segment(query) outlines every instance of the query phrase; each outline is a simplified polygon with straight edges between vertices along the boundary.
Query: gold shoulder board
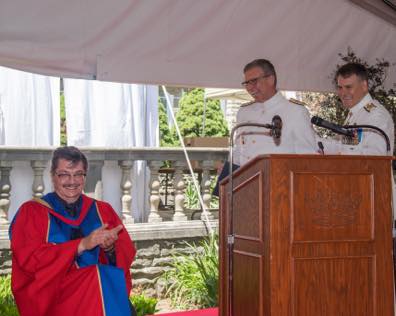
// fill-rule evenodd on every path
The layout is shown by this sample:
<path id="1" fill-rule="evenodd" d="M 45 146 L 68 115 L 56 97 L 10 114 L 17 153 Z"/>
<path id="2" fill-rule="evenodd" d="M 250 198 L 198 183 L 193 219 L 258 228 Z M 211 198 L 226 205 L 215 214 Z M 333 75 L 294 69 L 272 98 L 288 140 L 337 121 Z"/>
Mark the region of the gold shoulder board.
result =
<path id="1" fill-rule="evenodd" d="M 291 98 L 288 100 L 292 103 L 303 106 L 305 106 L 307 105 L 303 102 L 293 98 Z"/>
<path id="2" fill-rule="evenodd" d="M 366 105 L 365 104 L 364 108 L 366 111 L 370 113 L 373 108 L 376 108 L 376 105 L 374 103 L 370 103 Z"/>

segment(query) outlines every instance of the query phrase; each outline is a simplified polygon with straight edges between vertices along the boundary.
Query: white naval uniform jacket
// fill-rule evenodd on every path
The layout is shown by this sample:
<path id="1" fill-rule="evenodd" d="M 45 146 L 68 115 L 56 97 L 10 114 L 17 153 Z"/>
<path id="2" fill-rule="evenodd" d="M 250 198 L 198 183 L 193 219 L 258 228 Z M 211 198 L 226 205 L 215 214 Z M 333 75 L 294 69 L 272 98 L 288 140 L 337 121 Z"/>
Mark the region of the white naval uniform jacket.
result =
<path id="1" fill-rule="evenodd" d="M 278 91 L 272 98 L 262 103 L 256 102 L 245 106 L 241 106 L 237 114 L 236 124 L 251 122 L 252 123 L 271 124 L 273 116 L 277 115 L 281 117 L 283 125 L 279 144 L 276 144 L 275 140 L 270 134 L 270 130 L 264 128 L 254 127 L 242 127 L 237 130 L 234 142 L 235 146 L 233 155 L 235 164 L 241 165 L 261 154 L 284 153 L 297 154 L 295 153 L 308 154 L 312 154 L 317 153 L 317 145 L 314 131 L 310 122 L 310 117 L 308 111 L 304 106 L 290 102 Z"/>
<path id="2" fill-rule="evenodd" d="M 346 144 L 342 143 L 341 138 L 338 140 L 321 139 L 324 145 L 324 154 L 371 155 L 393 155 L 394 139 L 394 123 L 392 117 L 385 107 L 380 104 L 377 100 L 372 99 L 369 93 L 365 95 L 361 101 L 351 108 L 344 125 L 373 125 L 383 130 L 389 138 L 391 149 L 390 153 L 386 151 L 386 141 L 382 134 L 377 131 L 370 129 L 362 129 L 359 133 L 359 139 L 357 144 Z"/>
<path id="3" fill-rule="evenodd" d="M 394 123 L 392 117 L 385 107 L 380 104 L 377 100 L 372 99 L 371 94 L 366 94 L 359 103 L 351 108 L 344 125 L 370 125 L 375 126 L 383 130 L 389 138 L 391 149 L 389 153 L 386 149 L 386 141 L 382 134 L 372 129 L 362 129 L 360 133 L 360 141 L 355 145 L 343 144 L 341 140 L 326 140 L 321 139 L 324 144 L 324 154 L 367 155 L 393 155 L 394 143 Z M 395 210 L 396 202 L 396 188 L 393 175 L 391 180 L 393 195 L 392 199 L 394 220 L 396 218 L 396 214 Z"/>

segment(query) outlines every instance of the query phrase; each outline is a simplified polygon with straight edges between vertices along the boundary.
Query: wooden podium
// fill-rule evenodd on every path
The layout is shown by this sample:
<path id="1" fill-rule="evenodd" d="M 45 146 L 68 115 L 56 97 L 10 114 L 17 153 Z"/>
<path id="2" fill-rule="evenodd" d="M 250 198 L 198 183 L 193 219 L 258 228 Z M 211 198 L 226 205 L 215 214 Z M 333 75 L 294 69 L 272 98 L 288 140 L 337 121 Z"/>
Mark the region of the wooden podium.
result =
<path id="1" fill-rule="evenodd" d="M 234 316 L 387 316 L 394 316 L 392 243 L 391 176 L 391 157 L 296 155 L 268 155 L 258 157 L 235 172 L 233 180 L 233 223 L 234 245 L 232 251 L 232 274 L 229 273 L 229 251 L 227 247 L 227 237 L 230 231 L 229 223 L 228 178 L 221 183 L 220 228 L 220 316 L 229 316 L 230 296 Z M 230 289 L 229 276 L 232 276 L 232 290 Z"/>

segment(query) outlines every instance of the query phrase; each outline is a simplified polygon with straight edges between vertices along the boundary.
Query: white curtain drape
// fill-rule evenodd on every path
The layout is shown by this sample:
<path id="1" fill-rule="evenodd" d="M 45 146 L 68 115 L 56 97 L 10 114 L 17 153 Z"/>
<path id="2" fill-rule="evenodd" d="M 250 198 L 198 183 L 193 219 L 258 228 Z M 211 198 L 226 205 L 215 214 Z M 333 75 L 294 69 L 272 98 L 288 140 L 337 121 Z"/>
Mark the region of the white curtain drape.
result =
<path id="1" fill-rule="evenodd" d="M 58 146 L 60 143 L 60 108 L 59 93 L 60 91 L 59 78 L 43 76 L 2 67 L 0 67 L 0 113 L 3 120 L 2 131 L 0 128 L 0 139 L 3 140 L 1 144 L 11 146 Z"/>
<path id="2" fill-rule="evenodd" d="M 60 85 L 59 78 L 43 76 L 2 67 L 0 67 L 0 145 L 24 147 L 34 147 L 59 146 L 60 142 Z M 9 219 L 11 219 L 20 205 L 25 201 L 32 197 L 32 186 L 33 172 L 29 161 L 20 162 L 16 161 L 13 164 L 10 180 L 14 189 L 11 192 L 10 200 Z M 48 169 L 44 173 L 45 192 L 51 191 L 51 184 Z"/>
<path id="3" fill-rule="evenodd" d="M 149 147 L 155 147 L 159 145 L 158 118 L 158 87 L 150 85 L 123 84 L 107 82 L 90 81 L 75 79 L 65 79 L 64 83 L 68 144 L 78 146 L 94 146 L 112 148 Z M 132 173 L 132 214 L 137 221 L 143 221 L 147 216 L 146 211 L 148 207 L 148 189 L 149 173 L 146 167 L 146 162 L 136 161 Z M 117 165 L 107 165 L 103 173 L 103 177 L 107 177 L 103 183 L 103 198 L 114 206 L 120 212 L 121 208 L 120 195 L 120 183 L 119 178 L 121 174 Z M 107 168 L 113 168 L 112 172 L 108 172 Z"/>

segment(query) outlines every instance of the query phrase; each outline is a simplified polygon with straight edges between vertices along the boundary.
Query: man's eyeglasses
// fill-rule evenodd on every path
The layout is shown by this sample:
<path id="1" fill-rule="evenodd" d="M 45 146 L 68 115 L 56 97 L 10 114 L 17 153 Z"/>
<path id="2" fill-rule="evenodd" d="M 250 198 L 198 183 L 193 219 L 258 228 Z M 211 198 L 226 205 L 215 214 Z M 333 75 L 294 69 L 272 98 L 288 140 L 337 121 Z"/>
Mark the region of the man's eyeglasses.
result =
<path id="1" fill-rule="evenodd" d="M 241 86 L 247 87 L 249 85 L 256 85 L 259 79 L 264 78 L 270 77 L 273 74 L 266 74 L 259 76 L 255 78 L 245 81 L 241 83 L 243 85 Z"/>
<path id="2" fill-rule="evenodd" d="M 76 174 L 64 173 L 66 172 L 56 173 L 55 171 L 55 175 L 62 181 L 69 181 L 73 178 L 72 177 L 77 181 L 81 181 L 86 177 L 86 173 L 80 172 L 74 173 Z"/>

